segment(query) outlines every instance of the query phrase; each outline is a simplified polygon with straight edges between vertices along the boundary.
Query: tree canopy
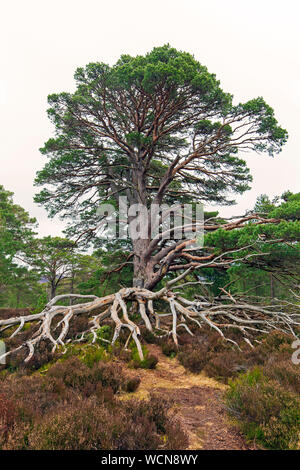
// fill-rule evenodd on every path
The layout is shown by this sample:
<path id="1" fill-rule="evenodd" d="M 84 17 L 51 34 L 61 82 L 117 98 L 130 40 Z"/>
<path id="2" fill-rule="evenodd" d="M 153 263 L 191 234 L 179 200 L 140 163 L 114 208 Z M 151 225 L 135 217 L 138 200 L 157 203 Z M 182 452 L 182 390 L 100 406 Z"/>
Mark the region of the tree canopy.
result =
<path id="1" fill-rule="evenodd" d="M 190 54 L 165 45 L 154 49 L 144 56 L 132 57 L 124 54 L 113 67 L 103 63 L 92 63 L 83 68 L 78 68 L 75 74 L 76 92 L 53 94 L 48 97 L 50 107 L 48 114 L 55 127 L 57 137 L 49 139 L 41 151 L 50 158 L 44 169 L 37 173 L 36 184 L 45 186 L 36 197 L 36 201 L 44 205 L 51 215 L 59 213 L 62 217 L 71 218 L 71 234 L 82 232 L 87 236 L 96 234 L 98 205 L 106 201 L 114 202 L 119 195 L 126 195 L 130 204 L 140 203 L 148 207 L 152 204 L 196 201 L 224 204 L 231 204 L 230 193 L 242 193 L 249 188 L 251 177 L 245 162 L 239 152 L 252 150 L 273 155 L 279 152 L 287 139 L 287 132 L 278 125 L 272 108 L 260 97 L 244 103 L 234 104 L 232 95 L 223 91 L 218 80 Z M 140 274 L 149 264 L 145 259 L 142 263 L 142 253 L 149 253 L 150 240 L 146 243 L 133 246 L 135 275 Z M 152 268 L 147 275 L 153 278 L 152 285 L 159 281 Z"/>
<path id="2" fill-rule="evenodd" d="M 22 268 L 17 261 L 17 257 L 22 255 L 27 245 L 33 238 L 35 234 L 34 230 L 36 227 L 36 220 L 30 217 L 28 213 L 21 207 L 13 202 L 13 193 L 4 189 L 0 184 L 0 293 L 10 284 L 15 281 L 15 276 L 22 276 L 26 270 L 24 266 Z"/>
<path id="3" fill-rule="evenodd" d="M 48 236 L 40 239 L 34 239 L 26 251 L 26 261 L 39 275 L 41 280 L 44 278 L 50 285 L 50 298 L 54 297 L 58 286 L 64 279 L 71 276 L 73 263 L 75 265 L 77 254 L 75 251 L 76 247 L 75 243 L 65 238 Z"/>

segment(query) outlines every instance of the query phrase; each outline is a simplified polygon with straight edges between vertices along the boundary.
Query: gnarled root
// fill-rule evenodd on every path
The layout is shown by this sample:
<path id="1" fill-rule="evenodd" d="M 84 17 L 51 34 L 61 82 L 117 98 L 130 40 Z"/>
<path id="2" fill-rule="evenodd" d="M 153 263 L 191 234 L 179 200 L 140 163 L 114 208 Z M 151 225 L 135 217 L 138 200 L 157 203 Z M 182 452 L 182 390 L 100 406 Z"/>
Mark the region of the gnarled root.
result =
<path id="1" fill-rule="evenodd" d="M 101 298 L 94 296 L 88 296 L 72 294 L 60 295 L 51 300 L 42 312 L 30 315 L 0 320 L 0 333 L 8 328 L 17 326 L 9 338 L 17 336 L 27 322 L 36 323 L 38 328 L 31 338 L 19 346 L 4 353 L 0 358 L 0 362 L 13 353 L 23 348 L 28 348 L 28 353 L 24 362 L 29 361 L 34 354 L 35 349 L 42 340 L 47 340 L 53 345 L 52 349 L 53 353 L 58 346 L 63 346 L 72 340 L 66 340 L 72 320 L 78 315 L 85 314 L 92 314 L 94 310 L 101 311 L 90 318 L 90 327 L 80 333 L 80 337 L 72 341 L 83 341 L 88 334 L 92 334 L 92 344 L 97 340 L 97 331 L 101 326 L 103 320 L 110 318 L 115 325 L 113 337 L 111 343 L 114 344 L 118 338 L 122 329 L 129 329 L 129 336 L 124 348 L 127 348 L 131 337 L 136 345 L 140 359 L 144 359 L 140 339 L 140 328 L 130 317 L 127 306 L 127 302 L 137 302 L 141 322 L 149 331 L 153 331 L 153 327 L 160 331 L 164 335 L 171 335 L 178 348 L 178 329 L 182 328 L 192 335 L 189 325 L 196 324 L 200 327 L 205 323 L 219 333 L 225 340 L 233 342 L 225 336 L 225 331 L 231 328 L 239 329 L 242 333 L 245 341 L 253 348 L 252 341 L 257 333 L 267 333 L 274 329 L 291 334 L 296 337 L 296 332 L 299 331 L 300 323 L 299 305 L 290 302 L 278 301 L 268 305 L 261 305 L 257 302 L 249 303 L 240 299 L 236 300 L 231 296 L 220 297 L 211 301 L 203 298 L 192 301 L 186 299 L 173 291 L 170 284 L 156 293 L 142 288 L 125 288 L 116 293 Z M 88 299 L 90 301 L 67 306 L 57 305 L 59 301 L 67 298 Z M 161 314 L 155 313 L 155 302 L 159 299 L 165 301 L 168 306 L 168 312 Z M 64 317 L 54 326 L 53 319 L 58 316 Z M 160 324 L 162 317 L 164 321 L 164 331 Z M 105 342 L 109 341 L 101 338 Z"/>

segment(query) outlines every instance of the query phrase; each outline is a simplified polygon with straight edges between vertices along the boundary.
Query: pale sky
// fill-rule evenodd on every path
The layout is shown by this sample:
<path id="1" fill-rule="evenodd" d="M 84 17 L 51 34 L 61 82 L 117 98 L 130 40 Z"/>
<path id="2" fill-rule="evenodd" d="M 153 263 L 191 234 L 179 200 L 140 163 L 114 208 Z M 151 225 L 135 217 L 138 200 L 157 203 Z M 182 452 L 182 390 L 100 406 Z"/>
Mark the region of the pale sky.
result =
<path id="1" fill-rule="evenodd" d="M 238 198 L 238 205 L 220 211 L 225 215 L 237 215 L 252 207 L 258 194 L 265 193 L 274 196 L 286 190 L 299 191 L 300 159 L 300 134 L 299 130 L 300 102 L 300 31 L 299 24 L 300 2 L 296 0 L 247 0 L 152 0 L 146 1 L 122 0 L 10 0 L 1 4 L 0 37 L 2 49 L 0 68 L 0 101 L 1 105 L 0 126 L 0 184 L 15 194 L 14 200 L 38 219 L 41 235 L 60 235 L 63 224 L 57 219 L 48 219 L 45 210 L 33 203 L 33 196 L 38 189 L 33 187 L 33 181 L 37 170 L 42 168 L 46 160 L 38 150 L 53 133 L 53 128 L 46 114 L 48 93 L 74 90 L 73 74 L 76 68 L 97 61 L 113 64 L 123 52 L 133 55 L 146 53 L 154 47 L 169 43 L 174 47 L 191 53 L 219 79 L 224 90 L 233 94 L 236 102 L 262 96 L 275 110 L 275 114 L 280 124 L 288 130 L 290 138 L 282 152 L 273 159 L 265 155 L 248 154 L 246 158 L 254 179 L 251 190 Z"/>

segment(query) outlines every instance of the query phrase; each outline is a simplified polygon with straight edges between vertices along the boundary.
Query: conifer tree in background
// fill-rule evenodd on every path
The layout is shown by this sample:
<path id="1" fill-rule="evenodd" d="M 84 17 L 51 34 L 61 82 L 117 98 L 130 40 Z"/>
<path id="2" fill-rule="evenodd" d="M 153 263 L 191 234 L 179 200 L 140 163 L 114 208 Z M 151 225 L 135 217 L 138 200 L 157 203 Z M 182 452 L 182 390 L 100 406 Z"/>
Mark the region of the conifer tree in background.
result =
<path id="1" fill-rule="evenodd" d="M 21 300 L 20 295 L 29 295 L 28 286 L 34 284 L 37 289 L 35 276 L 29 271 L 25 265 L 19 262 L 19 258 L 23 255 L 28 245 L 34 238 L 37 224 L 35 219 L 30 217 L 26 211 L 21 207 L 13 202 L 13 193 L 7 190 L 0 184 L 0 302 L 6 305 L 11 298 L 12 291 L 16 291 L 16 306 L 19 306 Z"/>

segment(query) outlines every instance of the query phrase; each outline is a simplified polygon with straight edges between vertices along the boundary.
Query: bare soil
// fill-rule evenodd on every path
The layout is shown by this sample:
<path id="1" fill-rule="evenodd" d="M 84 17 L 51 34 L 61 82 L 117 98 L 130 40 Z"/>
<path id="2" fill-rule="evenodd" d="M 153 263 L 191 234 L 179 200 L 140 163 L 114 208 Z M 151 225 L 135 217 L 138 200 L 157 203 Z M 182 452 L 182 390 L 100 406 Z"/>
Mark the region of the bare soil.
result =
<path id="1" fill-rule="evenodd" d="M 227 387 L 213 379 L 208 377 L 203 373 L 195 374 L 186 371 L 176 358 L 171 359 L 162 354 L 161 349 L 155 345 L 148 345 L 148 349 L 159 358 L 159 362 L 154 370 L 145 370 L 141 369 L 128 372 L 141 377 L 141 383 L 137 391 L 133 394 L 122 394 L 119 399 L 128 399 L 133 396 L 142 399 L 148 397 L 150 393 L 154 392 L 163 396 L 170 397 L 174 400 L 174 407 L 183 426 L 189 438 L 189 449 L 224 450 L 244 450 L 254 448 L 247 445 L 243 437 L 230 422 L 224 406 L 222 398 Z"/>

